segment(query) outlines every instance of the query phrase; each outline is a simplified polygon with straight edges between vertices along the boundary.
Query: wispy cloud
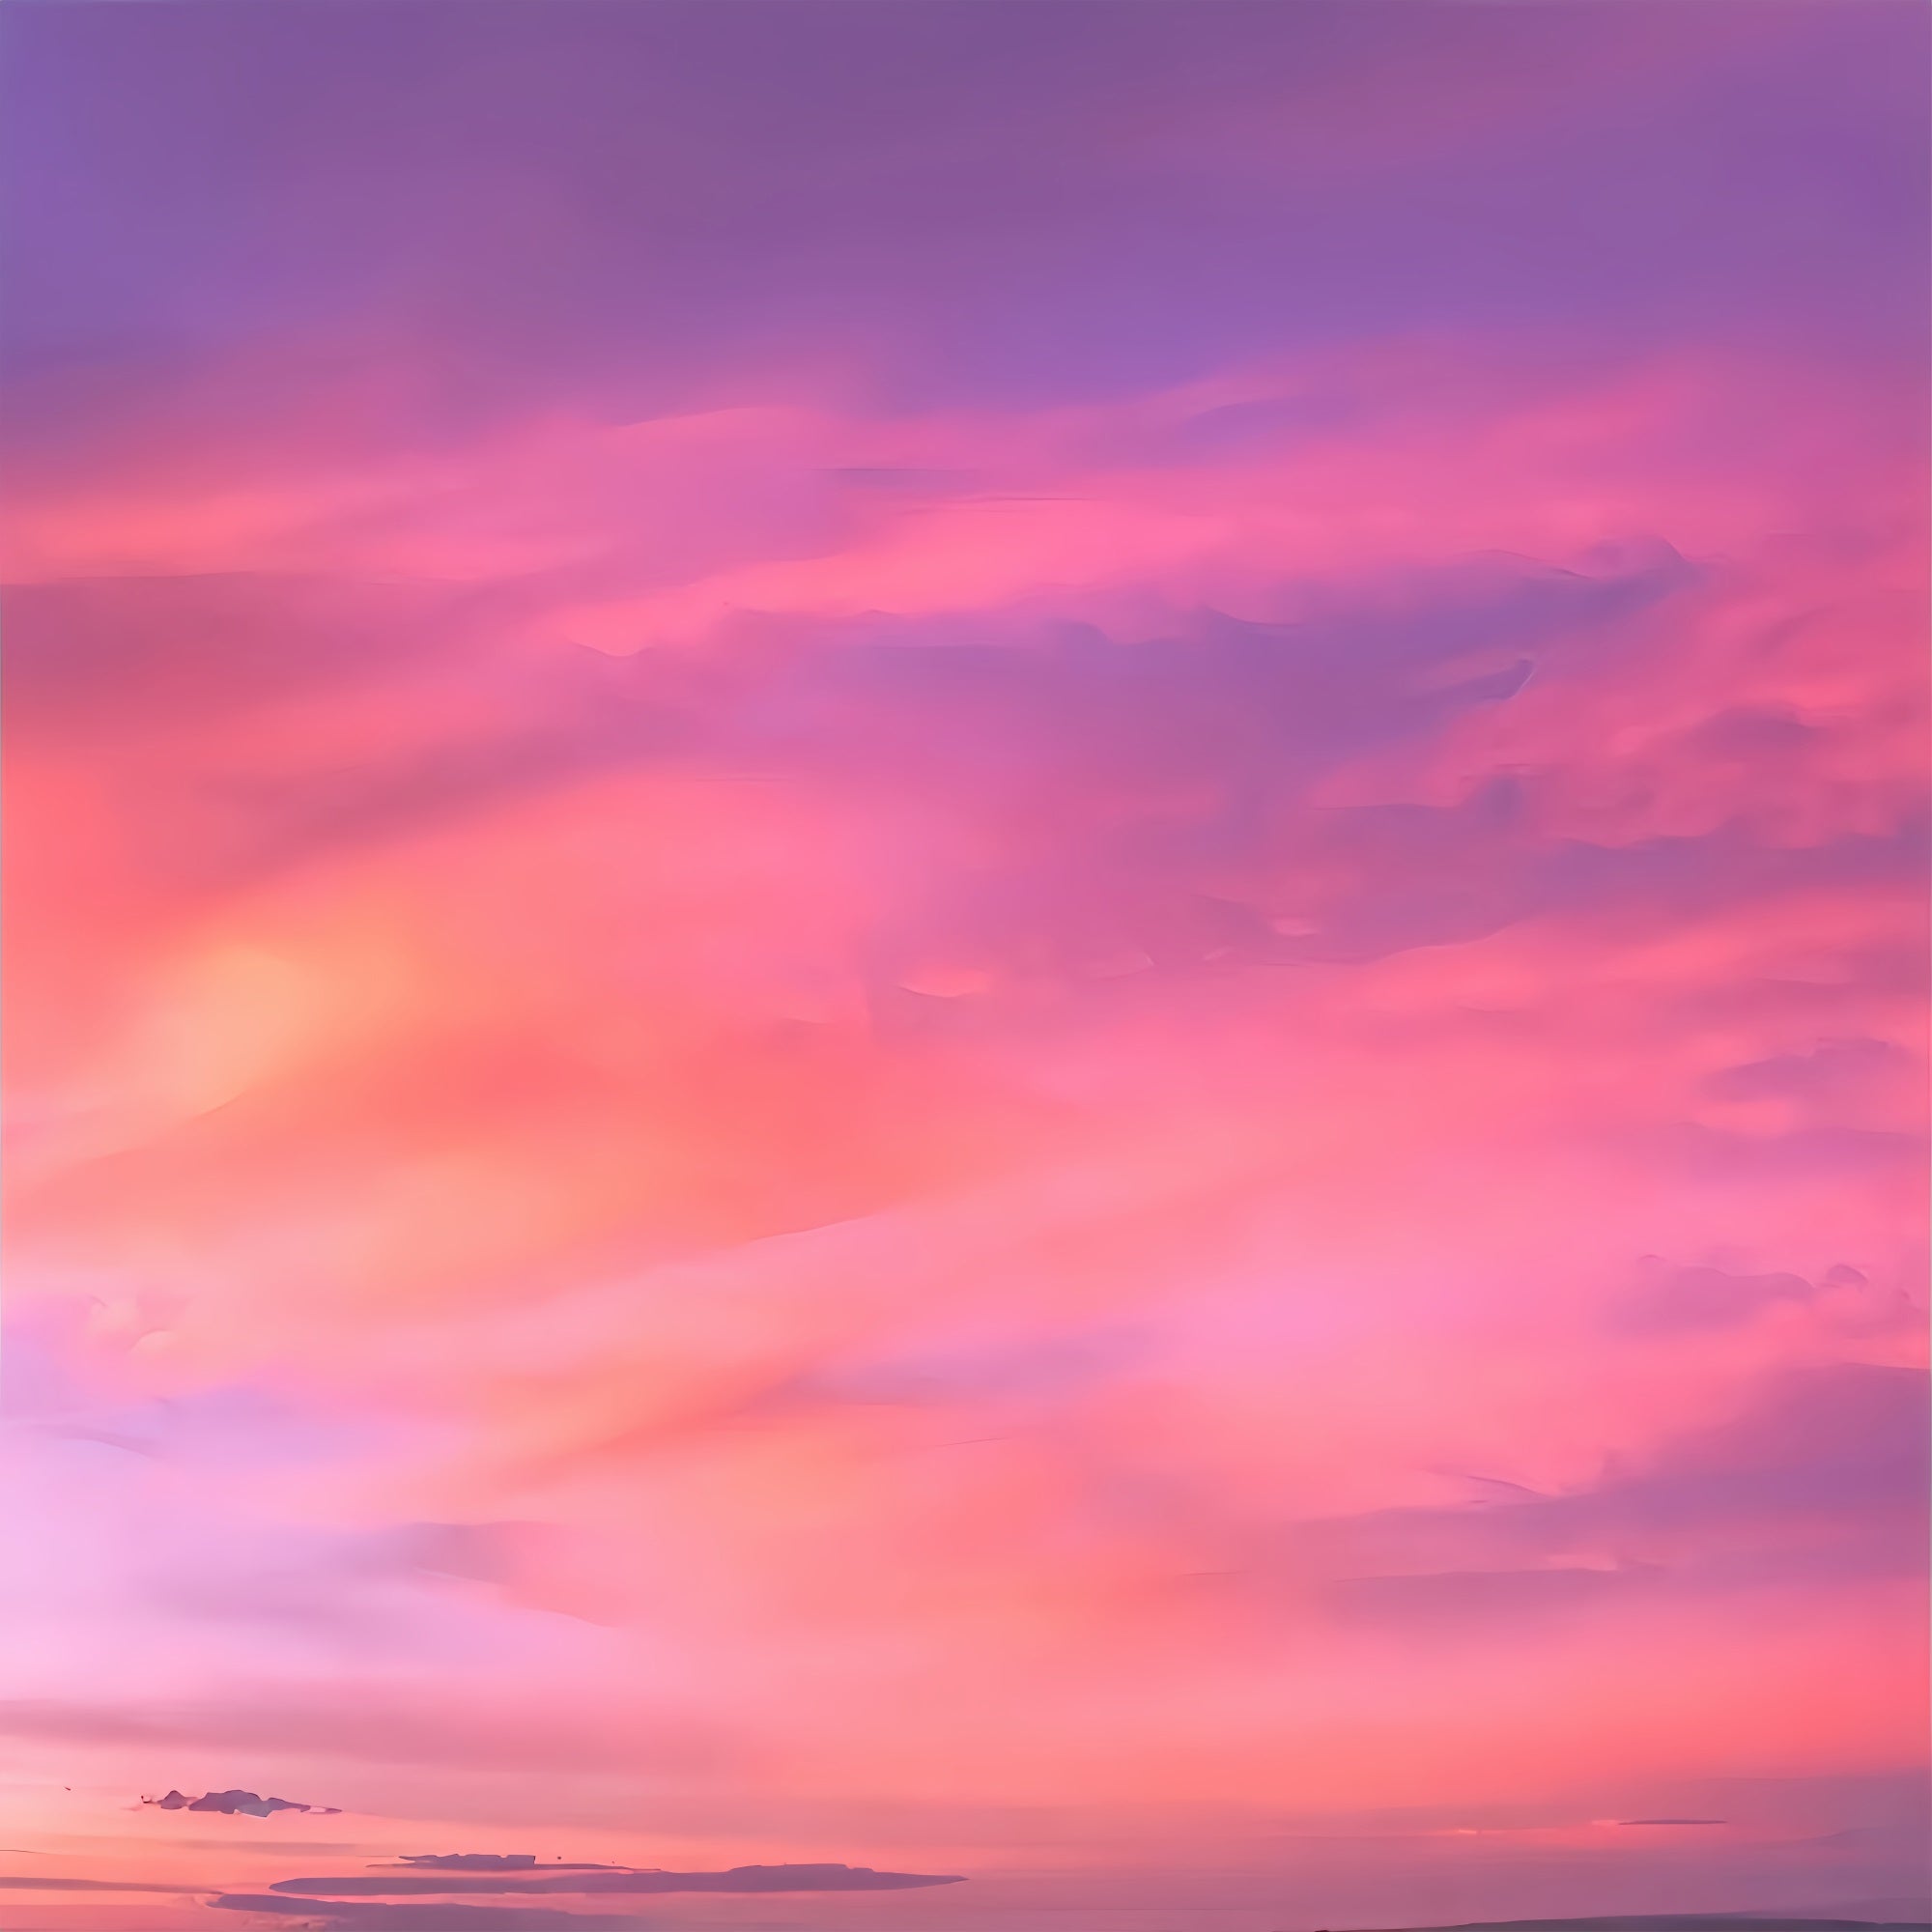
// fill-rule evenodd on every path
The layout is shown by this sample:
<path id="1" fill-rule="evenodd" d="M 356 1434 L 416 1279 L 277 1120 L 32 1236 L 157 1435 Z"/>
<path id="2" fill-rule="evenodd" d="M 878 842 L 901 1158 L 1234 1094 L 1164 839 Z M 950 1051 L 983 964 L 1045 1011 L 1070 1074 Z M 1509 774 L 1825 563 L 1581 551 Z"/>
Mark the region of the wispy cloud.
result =
<path id="1" fill-rule="evenodd" d="M 1520 1911 L 1902 1893 L 1889 1799 L 1818 1782 L 1761 1816 L 1731 1785 L 1917 1762 L 1922 1678 L 1926 862 L 1926 18 L 1909 9 L 1234 9 L 866 7 L 5 9 L 8 1235 L 3 1730 L 24 1761 L 22 1843 L 114 1839 L 88 1877 L 215 1880 L 227 1907 L 402 1926 L 562 1907 L 438 1903 L 432 1887 L 771 1889 L 743 1861 L 833 1854 L 915 1873 L 1078 1869 L 1039 1911 L 1084 1911 L 1121 1864 L 1232 1874 L 1338 1925 Z M 324 1794 L 358 1822 L 339 1909 L 274 1890 L 311 1822 L 285 1790 Z"/>

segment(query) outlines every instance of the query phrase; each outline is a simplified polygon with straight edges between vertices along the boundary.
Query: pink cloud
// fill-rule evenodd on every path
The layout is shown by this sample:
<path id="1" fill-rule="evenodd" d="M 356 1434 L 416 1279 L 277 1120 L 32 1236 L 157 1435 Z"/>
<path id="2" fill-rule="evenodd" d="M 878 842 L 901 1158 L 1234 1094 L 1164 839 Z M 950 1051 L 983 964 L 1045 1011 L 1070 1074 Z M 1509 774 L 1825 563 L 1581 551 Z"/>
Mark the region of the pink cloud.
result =
<path id="1" fill-rule="evenodd" d="M 1255 1859 L 1342 1915 L 1456 1916 L 1421 1898 L 1545 1899 L 1824 1893 L 1894 1852 L 1781 1849 L 1864 1825 L 1916 1756 L 1923 1593 L 1907 1441 L 1924 1381 L 1924 454 L 1898 367 L 1784 331 L 1523 311 L 1509 330 L 1444 300 L 1347 337 L 1255 328 L 1117 381 L 890 380 L 855 322 L 837 355 L 657 343 L 663 384 L 620 409 L 574 367 L 437 414 L 451 332 L 429 298 L 363 318 L 326 378 L 288 324 L 162 380 L 163 400 L 32 439 L 8 485 L 11 1397 L 8 1731 L 32 1767 L 31 1833 L 112 1839 L 89 1872 L 163 1871 L 259 1900 L 287 1868 L 160 1837 L 143 1789 L 319 1791 L 397 1856 L 462 1825 L 545 1828 L 560 1855 L 711 1864 L 933 1847 L 930 1870 L 1170 1861 L 1162 1901 Z M 1343 28 L 1321 110 L 1293 123 L 1224 75 L 1227 114 L 1083 119 L 1106 168 L 1267 182 L 1324 156 L 1368 196 L 1428 156 L 1482 171 L 1731 81 L 1739 46 L 1716 16 L 1640 33 L 1525 24 L 1508 61 L 1449 49 L 1365 62 Z M 1794 1822 L 1709 1794 L 1801 1784 Z M 1731 1816 L 1660 1848 L 1635 1821 Z"/>

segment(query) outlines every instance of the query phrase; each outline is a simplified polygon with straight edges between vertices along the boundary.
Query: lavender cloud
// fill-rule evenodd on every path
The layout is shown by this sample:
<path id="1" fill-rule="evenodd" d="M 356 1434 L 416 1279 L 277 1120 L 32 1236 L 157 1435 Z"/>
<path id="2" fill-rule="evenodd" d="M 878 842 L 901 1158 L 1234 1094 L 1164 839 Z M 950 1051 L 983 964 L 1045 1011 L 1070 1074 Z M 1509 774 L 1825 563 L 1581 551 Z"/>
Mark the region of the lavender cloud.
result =
<path id="1" fill-rule="evenodd" d="M 210 1792 L 192 1799 L 173 1788 L 158 1799 L 142 1799 L 142 1804 L 163 1809 L 267 1817 L 282 1810 L 319 1815 L 339 1815 L 340 1807 L 312 1805 L 238 1789 Z"/>
<path id="2" fill-rule="evenodd" d="M 1773 1581 L 1818 1586 L 1860 1576 L 1912 1576 L 1925 1561 L 1927 1378 L 1914 1369 L 1847 1363 L 1777 1373 L 1760 1383 L 1733 1417 L 1662 1445 L 1640 1463 L 1611 1470 L 1586 1490 L 1445 1509 L 1403 1510 L 1304 1526 L 1296 1538 L 1304 1555 L 1341 1577 L 1327 1587 L 1336 1612 L 1344 1617 L 1437 1627 L 1507 1623 L 1563 1613 L 1642 1591 L 1728 1588 Z"/>
<path id="3" fill-rule="evenodd" d="M 673 1892 L 714 1892 L 740 1893 L 895 1890 L 962 1883 L 958 1877 L 885 1872 L 835 1863 L 741 1866 L 719 1872 L 607 1869 L 576 1867 L 527 1880 L 390 1876 L 304 1877 L 276 1882 L 273 1891 L 322 1898 L 450 1892 L 610 1894 Z"/>

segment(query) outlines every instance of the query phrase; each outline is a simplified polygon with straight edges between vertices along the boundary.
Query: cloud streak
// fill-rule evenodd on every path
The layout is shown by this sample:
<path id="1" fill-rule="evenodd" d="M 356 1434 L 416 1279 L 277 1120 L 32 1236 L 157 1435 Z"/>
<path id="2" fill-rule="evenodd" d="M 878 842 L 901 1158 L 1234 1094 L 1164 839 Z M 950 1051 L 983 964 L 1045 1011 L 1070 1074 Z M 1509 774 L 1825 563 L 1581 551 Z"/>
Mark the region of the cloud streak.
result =
<path id="1" fill-rule="evenodd" d="M 825 1863 L 738 1866 L 726 1871 L 590 1870 L 571 1869 L 527 1880 L 390 1876 L 306 1877 L 279 1881 L 271 1888 L 275 1892 L 324 1898 L 429 1892 L 577 1893 L 588 1894 L 668 1892 L 797 1892 L 895 1890 L 962 1883 L 959 1877 L 899 1873 Z"/>

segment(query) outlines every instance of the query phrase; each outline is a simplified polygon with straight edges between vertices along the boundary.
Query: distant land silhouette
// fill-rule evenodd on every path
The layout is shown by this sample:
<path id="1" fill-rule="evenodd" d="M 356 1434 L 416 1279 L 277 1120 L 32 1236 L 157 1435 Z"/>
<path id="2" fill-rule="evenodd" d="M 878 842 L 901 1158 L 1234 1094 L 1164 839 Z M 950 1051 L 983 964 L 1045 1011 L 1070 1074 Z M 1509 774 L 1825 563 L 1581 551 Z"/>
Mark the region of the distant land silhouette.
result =
<path id="1" fill-rule="evenodd" d="M 1425 1927 L 1379 1928 L 1378 1932 L 1697 1932 L 1697 1928 L 1723 1926 L 1726 1932 L 1839 1932 L 1859 1928 L 1865 1932 L 1876 1926 L 1896 1928 L 1896 1932 L 1932 1932 L 1932 1910 L 1921 1908 L 1918 1916 L 1885 1918 L 1793 1916 L 1748 1912 L 1640 1915 L 1588 1918 L 1468 1921 Z"/>

